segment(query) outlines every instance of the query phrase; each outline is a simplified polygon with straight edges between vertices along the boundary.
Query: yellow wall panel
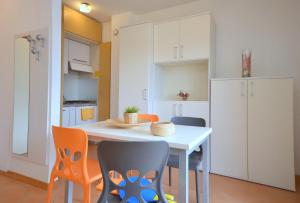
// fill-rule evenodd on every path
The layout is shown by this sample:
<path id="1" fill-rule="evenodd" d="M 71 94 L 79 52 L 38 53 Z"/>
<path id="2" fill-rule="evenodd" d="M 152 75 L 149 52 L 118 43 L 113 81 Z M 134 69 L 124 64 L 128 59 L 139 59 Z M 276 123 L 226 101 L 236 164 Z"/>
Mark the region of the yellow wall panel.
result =
<path id="1" fill-rule="evenodd" d="M 102 43 L 100 46 L 100 68 L 99 89 L 99 107 L 98 105 L 99 113 L 99 120 L 105 120 L 109 118 L 110 118 L 110 92 L 111 72 L 111 44 L 112 43 L 108 42 L 106 43 Z"/>

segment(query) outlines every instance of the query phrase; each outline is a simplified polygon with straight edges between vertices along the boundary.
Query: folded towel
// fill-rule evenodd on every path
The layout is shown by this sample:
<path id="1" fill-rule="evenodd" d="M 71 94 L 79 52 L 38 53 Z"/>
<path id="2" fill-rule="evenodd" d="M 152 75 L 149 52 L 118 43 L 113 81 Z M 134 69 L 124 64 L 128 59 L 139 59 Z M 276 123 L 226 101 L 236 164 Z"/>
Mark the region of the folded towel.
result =
<path id="1" fill-rule="evenodd" d="M 95 112 L 94 108 L 82 108 L 81 111 L 81 120 L 84 121 L 90 120 L 94 119 L 94 114 Z"/>

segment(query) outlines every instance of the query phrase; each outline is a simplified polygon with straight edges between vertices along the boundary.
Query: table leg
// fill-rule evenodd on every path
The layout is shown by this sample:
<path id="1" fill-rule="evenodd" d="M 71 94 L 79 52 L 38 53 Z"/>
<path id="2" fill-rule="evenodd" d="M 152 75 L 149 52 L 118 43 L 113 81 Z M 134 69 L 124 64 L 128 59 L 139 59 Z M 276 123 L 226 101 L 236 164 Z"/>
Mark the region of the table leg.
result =
<path id="1" fill-rule="evenodd" d="M 179 191 L 180 203 L 189 203 L 189 171 L 188 167 L 189 163 L 189 156 L 187 152 L 188 151 L 180 151 L 179 154 Z"/>
<path id="2" fill-rule="evenodd" d="M 203 190 L 203 203 L 209 203 L 209 139 L 208 139 L 202 144 L 203 154 L 203 183 L 204 181 Z"/>
<path id="3" fill-rule="evenodd" d="M 66 181 L 65 190 L 65 198 L 64 203 L 72 203 L 73 191 L 73 184 L 74 186 L 73 182 L 69 181 Z"/>

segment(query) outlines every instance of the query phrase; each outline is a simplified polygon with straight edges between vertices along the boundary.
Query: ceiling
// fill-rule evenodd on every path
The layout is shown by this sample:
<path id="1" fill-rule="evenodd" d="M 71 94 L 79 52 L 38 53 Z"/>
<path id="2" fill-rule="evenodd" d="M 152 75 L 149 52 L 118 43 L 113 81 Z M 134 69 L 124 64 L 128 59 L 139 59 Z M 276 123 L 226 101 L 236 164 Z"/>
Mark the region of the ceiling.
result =
<path id="1" fill-rule="evenodd" d="M 78 10 L 81 2 L 86 2 L 92 4 L 92 12 L 88 15 L 100 21 L 104 22 L 109 20 L 112 15 L 124 12 L 132 12 L 137 14 L 141 14 L 170 7 L 190 2 L 197 0 L 81 0 L 83 1 L 77 0 L 63 0 L 64 3 L 77 10 Z"/>

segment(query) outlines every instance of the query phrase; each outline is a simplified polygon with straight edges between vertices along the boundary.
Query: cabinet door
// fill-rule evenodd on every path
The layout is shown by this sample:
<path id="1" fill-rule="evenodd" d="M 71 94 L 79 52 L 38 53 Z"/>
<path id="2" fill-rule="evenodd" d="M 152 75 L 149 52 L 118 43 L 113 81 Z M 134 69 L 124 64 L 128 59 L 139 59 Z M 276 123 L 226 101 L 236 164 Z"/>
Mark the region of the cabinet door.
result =
<path id="1" fill-rule="evenodd" d="M 175 61 L 179 59 L 179 22 L 175 21 L 176 22 L 170 22 L 166 23 L 158 24 L 154 26 L 154 62 L 156 63 L 169 62 Z"/>
<path id="2" fill-rule="evenodd" d="M 121 117 L 126 107 L 131 106 L 135 106 L 139 107 L 141 113 L 149 113 L 150 109 L 149 100 L 149 93 L 150 73 L 152 58 L 153 49 L 152 32 L 152 24 L 141 24 L 133 26 L 120 29 L 119 70 L 119 116 Z"/>
<path id="3" fill-rule="evenodd" d="M 67 108 L 63 108 L 62 117 L 62 127 L 69 127 L 70 116 L 69 111 Z"/>
<path id="4" fill-rule="evenodd" d="M 211 126 L 213 130 L 211 138 L 211 171 L 214 173 L 246 180 L 248 179 L 247 168 L 247 82 L 244 80 L 226 80 L 222 81 L 211 81 Z"/>
<path id="5" fill-rule="evenodd" d="M 77 63 L 85 64 L 86 65 L 90 65 L 90 49 L 89 45 L 88 45 L 71 40 L 69 40 L 69 61 Z"/>
<path id="6" fill-rule="evenodd" d="M 209 103 L 204 101 L 185 101 L 187 102 L 182 102 L 178 104 L 178 111 L 180 116 L 189 117 L 194 117 L 201 118 L 205 119 L 206 123 L 206 126 L 209 126 Z"/>
<path id="7" fill-rule="evenodd" d="M 64 53 L 63 57 L 64 63 L 63 62 L 64 70 L 64 74 L 67 74 L 68 73 L 68 69 L 69 53 L 69 40 L 66 38 L 64 38 L 64 48 L 63 46 Z"/>
<path id="8" fill-rule="evenodd" d="M 177 110 L 179 106 L 178 105 L 177 103 L 168 101 L 158 101 L 154 103 L 154 113 L 158 115 L 160 119 L 160 121 L 170 121 L 172 117 L 176 116 L 180 116 L 178 110 Z"/>
<path id="9" fill-rule="evenodd" d="M 76 114 L 75 107 L 70 107 L 69 112 L 69 126 L 75 126 L 76 124 Z"/>
<path id="10" fill-rule="evenodd" d="M 204 16 L 199 16 L 182 20 L 180 23 L 180 47 L 179 56 L 181 60 L 188 60 L 207 59 L 209 58 L 210 48 L 209 50 L 210 40 L 210 26 L 211 20 L 209 15 L 202 15 Z"/>
<path id="11" fill-rule="evenodd" d="M 292 79 L 253 79 L 248 82 L 249 89 L 248 96 L 248 134 L 249 178 L 251 181 L 295 191 L 294 155 L 293 132 L 293 83 Z"/>

